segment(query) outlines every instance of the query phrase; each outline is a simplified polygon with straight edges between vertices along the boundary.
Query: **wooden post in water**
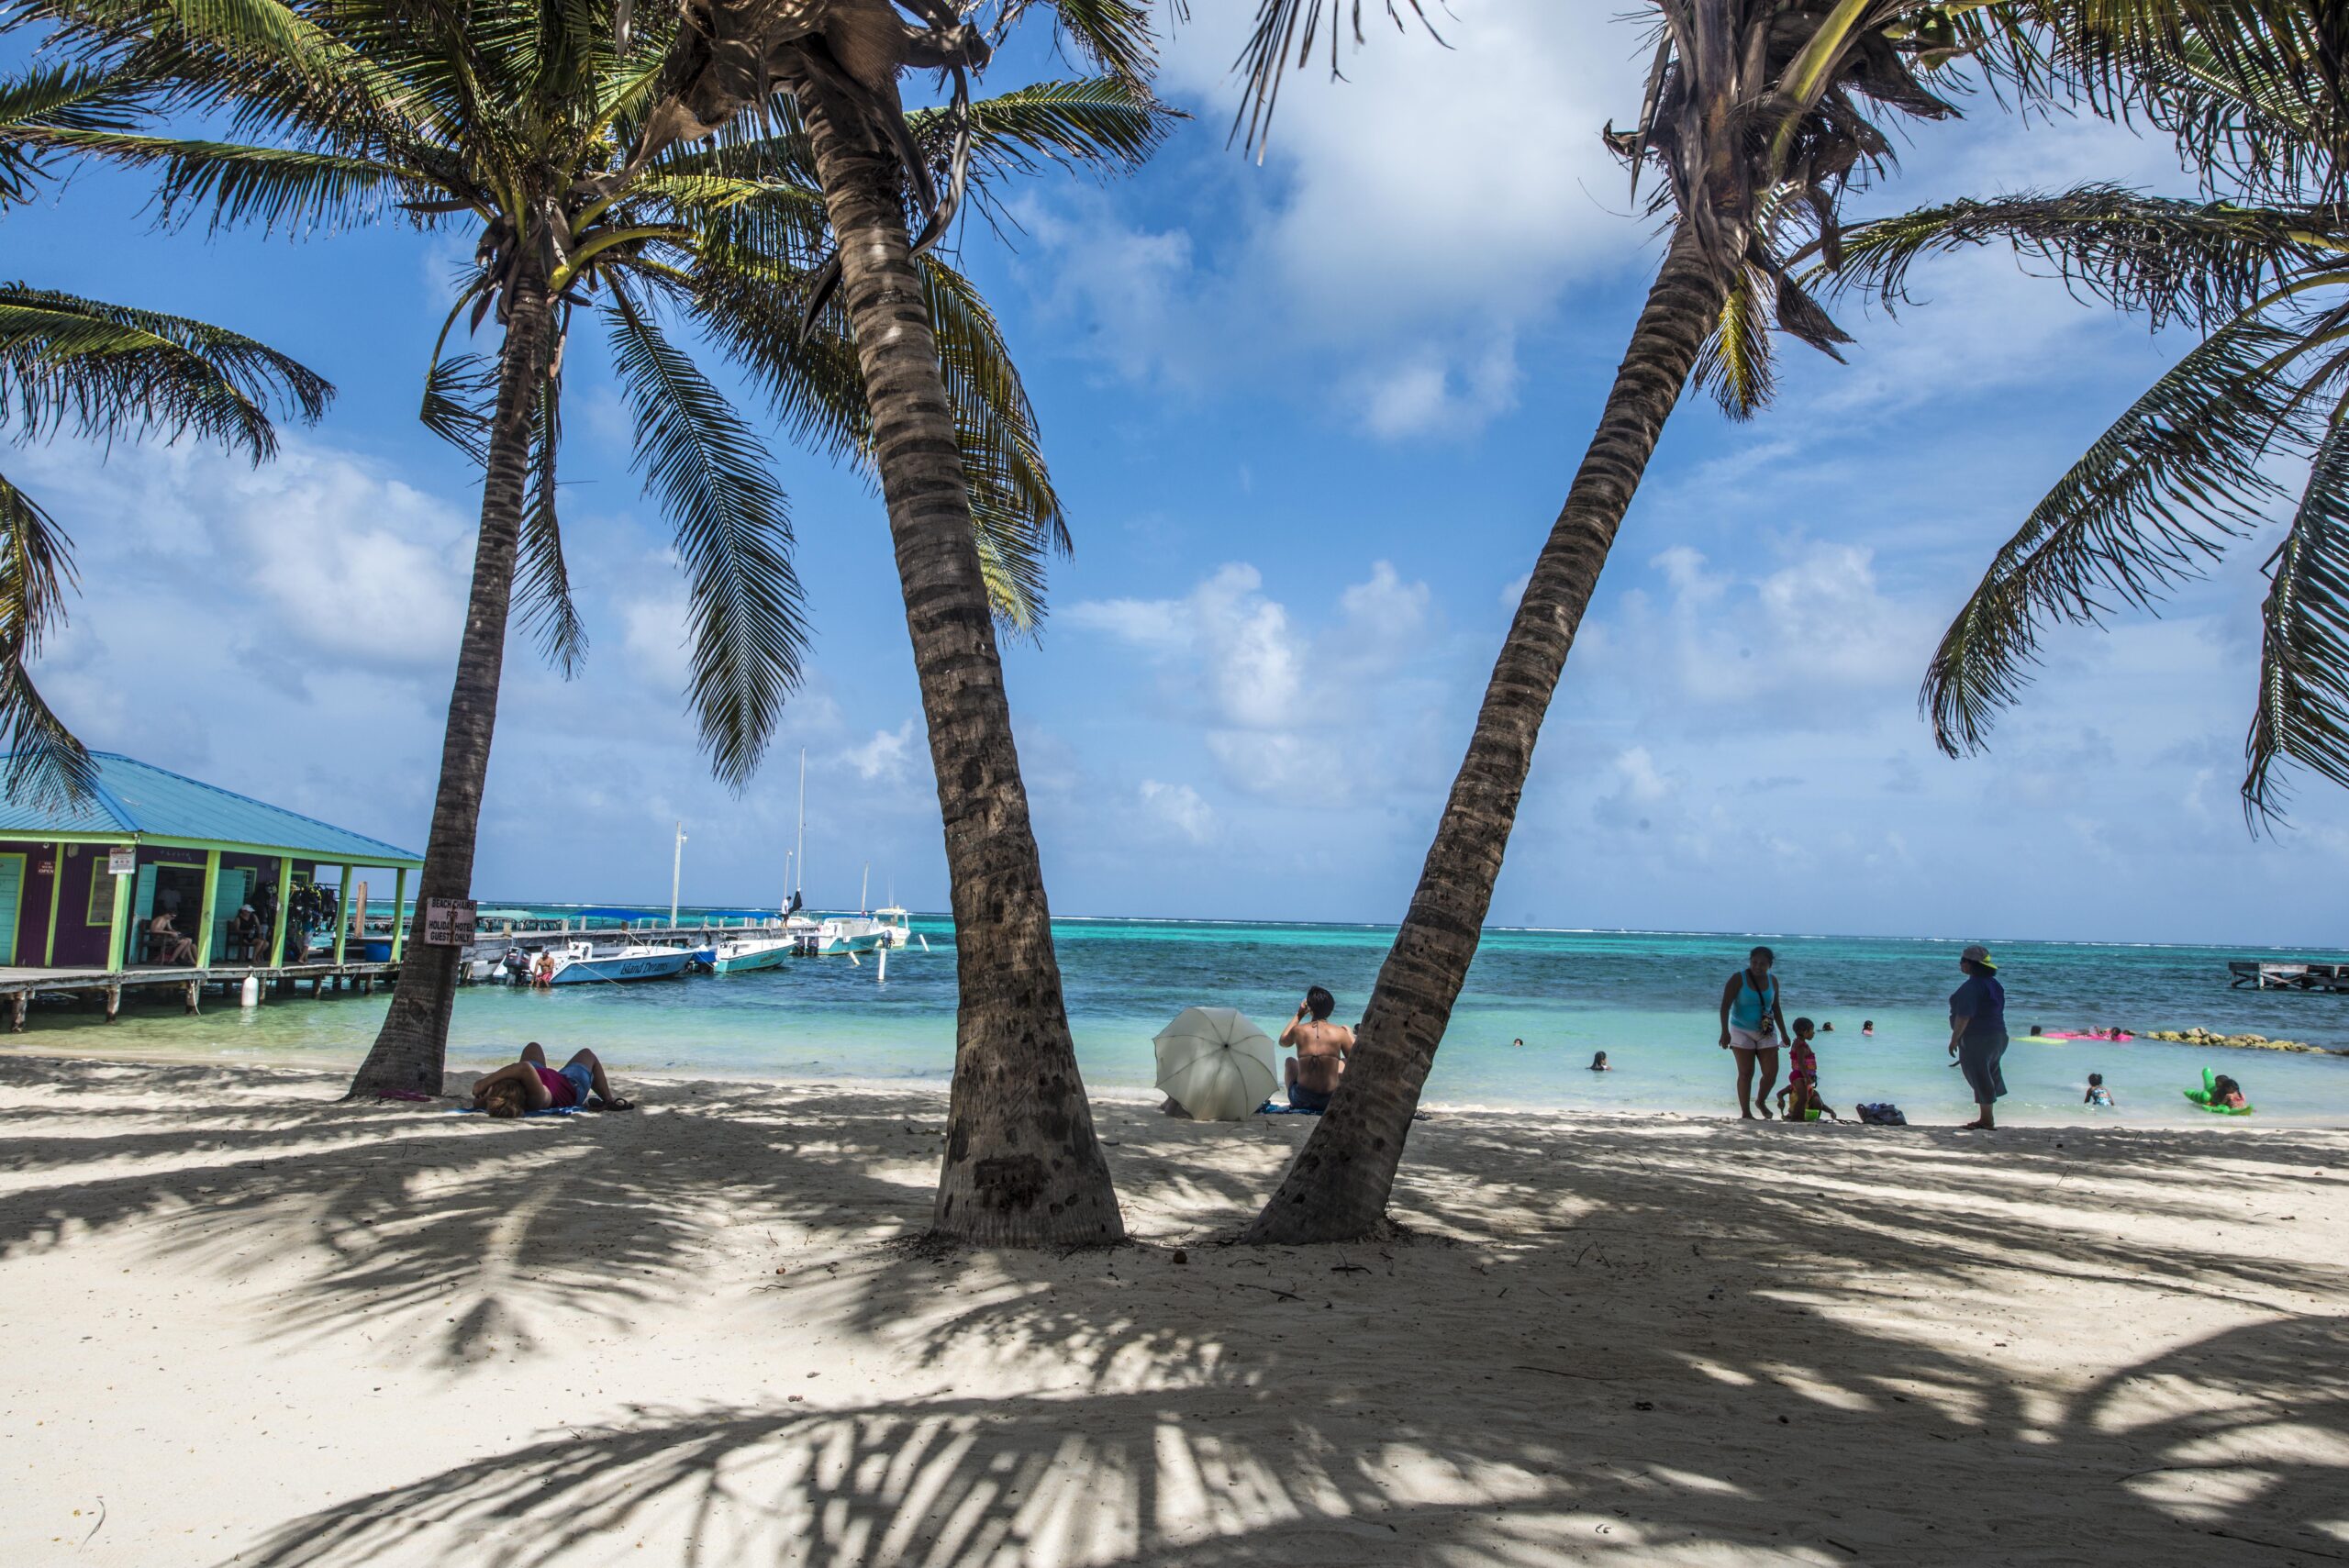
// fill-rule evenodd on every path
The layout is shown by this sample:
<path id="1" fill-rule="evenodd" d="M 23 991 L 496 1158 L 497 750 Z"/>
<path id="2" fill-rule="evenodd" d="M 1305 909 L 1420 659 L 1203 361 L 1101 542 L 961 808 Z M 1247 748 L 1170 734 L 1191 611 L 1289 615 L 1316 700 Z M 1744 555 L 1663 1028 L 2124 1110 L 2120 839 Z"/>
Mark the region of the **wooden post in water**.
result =
<path id="1" fill-rule="evenodd" d="M 340 965 L 344 962 L 345 957 L 352 883 L 352 868 L 346 864 L 342 869 L 340 885 L 335 939 L 332 956 L 334 963 Z"/>

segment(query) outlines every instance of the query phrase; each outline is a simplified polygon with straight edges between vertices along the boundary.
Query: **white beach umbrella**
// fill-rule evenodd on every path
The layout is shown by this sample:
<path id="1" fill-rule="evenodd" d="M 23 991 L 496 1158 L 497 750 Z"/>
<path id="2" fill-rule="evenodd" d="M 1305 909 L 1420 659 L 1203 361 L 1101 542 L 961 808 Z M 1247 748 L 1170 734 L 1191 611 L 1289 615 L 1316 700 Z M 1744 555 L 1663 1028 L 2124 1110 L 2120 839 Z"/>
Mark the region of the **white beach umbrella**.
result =
<path id="1" fill-rule="evenodd" d="M 1234 1008 L 1193 1006 L 1186 1009 L 1155 1037 L 1158 1087 L 1198 1120 L 1241 1120 L 1252 1114 L 1269 1096 L 1278 1081 L 1275 1043 Z"/>

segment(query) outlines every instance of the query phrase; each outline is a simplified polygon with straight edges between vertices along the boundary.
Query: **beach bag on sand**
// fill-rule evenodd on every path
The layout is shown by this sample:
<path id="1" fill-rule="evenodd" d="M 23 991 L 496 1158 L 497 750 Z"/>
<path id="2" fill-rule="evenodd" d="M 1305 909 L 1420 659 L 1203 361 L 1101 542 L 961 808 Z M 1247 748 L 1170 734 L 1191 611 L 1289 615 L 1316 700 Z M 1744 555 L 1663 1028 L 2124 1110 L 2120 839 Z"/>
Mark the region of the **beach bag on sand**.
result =
<path id="1" fill-rule="evenodd" d="M 1862 1104 L 1857 1106 L 1857 1112 L 1863 1123 L 1890 1126 L 1908 1126 L 1905 1117 L 1897 1105 L 1887 1102 L 1876 1104 Z"/>

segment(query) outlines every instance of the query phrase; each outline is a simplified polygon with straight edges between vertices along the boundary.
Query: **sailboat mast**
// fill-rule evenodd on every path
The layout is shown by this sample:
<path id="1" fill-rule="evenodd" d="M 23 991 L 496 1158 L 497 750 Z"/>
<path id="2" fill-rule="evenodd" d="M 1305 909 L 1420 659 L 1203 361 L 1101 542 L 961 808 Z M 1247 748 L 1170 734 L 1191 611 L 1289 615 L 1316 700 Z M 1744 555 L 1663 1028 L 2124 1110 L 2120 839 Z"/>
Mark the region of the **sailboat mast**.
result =
<path id="1" fill-rule="evenodd" d="M 682 848 L 686 840 L 680 819 L 676 825 L 673 861 L 673 885 L 669 924 L 672 929 L 675 928 L 678 919 L 682 863 Z"/>
<path id="2" fill-rule="evenodd" d="M 864 868 L 860 888 L 860 915 L 869 913 L 869 862 Z"/>
<path id="3" fill-rule="evenodd" d="M 804 885 L 805 841 L 806 749 L 802 747 L 799 760 L 799 788 L 796 855 L 798 880 L 793 884 L 793 892 L 800 891 Z"/>

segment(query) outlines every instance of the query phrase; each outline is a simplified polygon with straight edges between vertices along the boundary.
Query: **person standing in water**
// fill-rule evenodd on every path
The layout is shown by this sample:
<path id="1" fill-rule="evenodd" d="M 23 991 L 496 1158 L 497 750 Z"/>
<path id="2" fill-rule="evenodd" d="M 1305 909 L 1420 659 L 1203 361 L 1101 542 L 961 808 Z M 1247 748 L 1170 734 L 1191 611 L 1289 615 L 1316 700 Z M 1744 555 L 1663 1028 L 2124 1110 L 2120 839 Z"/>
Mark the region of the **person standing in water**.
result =
<path id="1" fill-rule="evenodd" d="M 1965 948 L 1959 962 L 1967 978 L 1949 999 L 1952 1036 L 1948 1049 L 1960 1066 L 1977 1104 L 1978 1119 L 1964 1125 L 1965 1129 L 1995 1130 L 1994 1102 L 2007 1093 L 1999 1063 L 2009 1041 L 2003 1016 L 2004 992 L 1996 975 L 1997 965 L 1987 948 L 1978 944 Z"/>
<path id="2" fill-rule="evenodd" d="M 1787 1029 L 1777 983 L 1771 972 L 1775 962 L 1775 952 L 1765 946 L 1753 949 L 1746 966 L 1730 978 L 1722 991 L 1720 1005 L 1720 1047 L 1732 1051 L 1737 1063 L 1737 1090 L 1742 1119 L 1769 1118 L 1768 1097 L 1778 1077 L 1778 1049 Z M 1761 1073 L 1758 1093 L 1754 1082 L 1758 1065 Z"/>

